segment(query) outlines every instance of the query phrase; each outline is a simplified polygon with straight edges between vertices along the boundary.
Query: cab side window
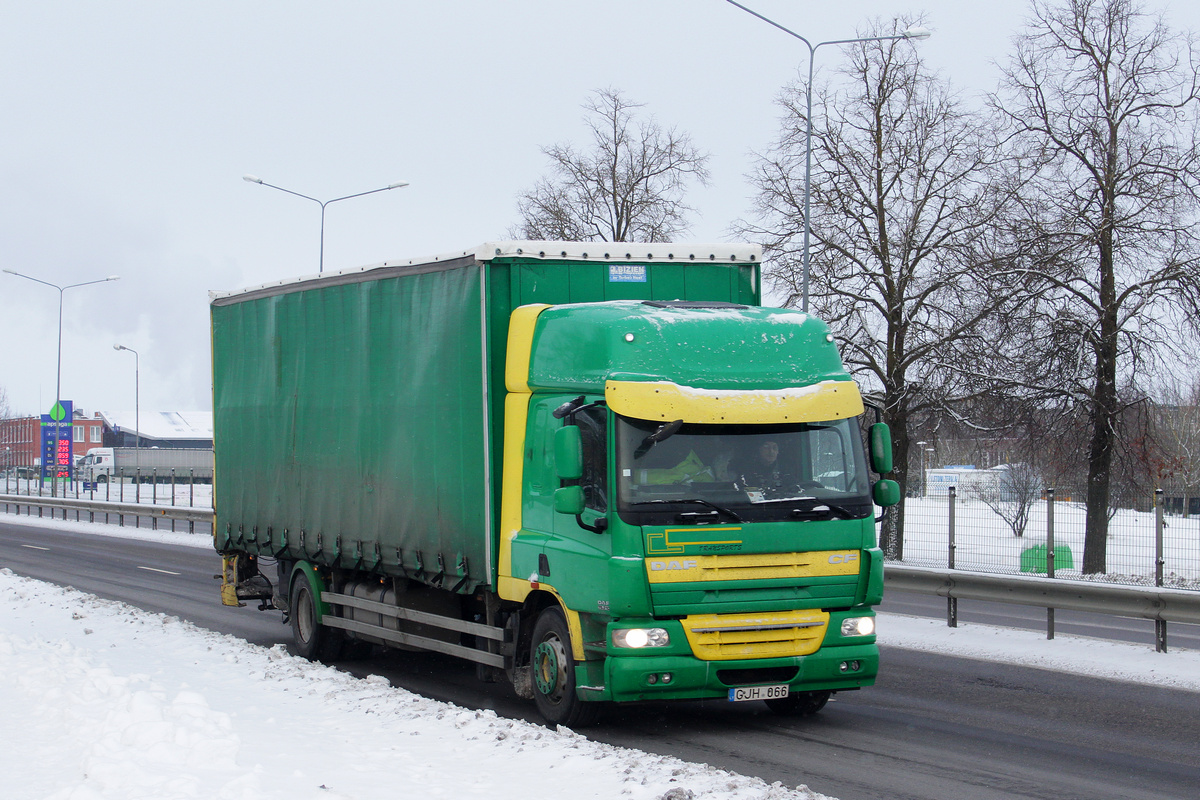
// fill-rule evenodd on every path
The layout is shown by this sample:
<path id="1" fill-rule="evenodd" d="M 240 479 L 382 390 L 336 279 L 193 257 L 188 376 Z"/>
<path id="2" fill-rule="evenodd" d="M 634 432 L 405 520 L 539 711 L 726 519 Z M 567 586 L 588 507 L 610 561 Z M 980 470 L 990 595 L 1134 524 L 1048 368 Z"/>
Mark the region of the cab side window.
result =
<path id="1" fill-rule="evenodd" d="M 584 408 L 575 415 L 575 421 L 581 432 L 583 455 L 583 474 L 580 484 L 584 487 L 585 507 L 604 514 L 608 510 L 607 493 L 607 413 L 605 407 Z"/>

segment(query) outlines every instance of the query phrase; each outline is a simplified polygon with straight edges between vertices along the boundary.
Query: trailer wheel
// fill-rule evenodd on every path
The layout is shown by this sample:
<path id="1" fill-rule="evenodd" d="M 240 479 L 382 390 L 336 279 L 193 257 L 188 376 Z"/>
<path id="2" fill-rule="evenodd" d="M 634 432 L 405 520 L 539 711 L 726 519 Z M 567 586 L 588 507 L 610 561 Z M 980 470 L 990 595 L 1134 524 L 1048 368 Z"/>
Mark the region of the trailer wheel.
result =
<path id="1" fill-rule="evenodd" d="M 298 575 L 292 584 L 289 606 L 289 613 L 294 642 L 298 655 L 309 660 L 327 661 L 336 659 L 341 653 L 344 638 L 339 631 L 319 624 L 316 601 L 309 581 L 302 575 Z"/>
<path id="2" fill-rule="evenodd" d="M 558 608 L 552 607 L 541 611 L 533 630 L 530 655 L 534 700 L 539 711 L 549 723 L 573 728 L 590 725 L 598 718 L 600 704 L 581 701 L 576 694 L 575 669 L 569 630 L 565 617 Z"/>
<path id="3" fill-rule="evenodd" d="M 809 692 L 792 692 L 785 698 L 772 699 L 764 701 L 770 710 L 776 714 L 783 716 L 810 716 L 820 711 L 827 704 L 831 693 L 827 691 L 811 691 Z"/>

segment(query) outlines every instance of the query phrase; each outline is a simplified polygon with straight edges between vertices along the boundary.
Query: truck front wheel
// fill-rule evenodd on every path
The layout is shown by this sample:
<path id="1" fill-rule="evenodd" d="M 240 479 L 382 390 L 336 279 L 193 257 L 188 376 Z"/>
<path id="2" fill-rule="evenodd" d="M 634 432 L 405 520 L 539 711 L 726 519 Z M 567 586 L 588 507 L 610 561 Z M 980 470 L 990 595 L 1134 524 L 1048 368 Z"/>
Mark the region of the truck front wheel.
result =
<path id="1" fill-rule="evenodd" d="M 341 652 L 343 639 L 340 631 L 323 626 L 320 622 L 313 591 L 309 582 L 303 575 L 298 575 L 293 582 L 290 595 L 289 612 L 292 631 L 297 654 L 306 659 L 326 661 L 336 659 Z"/>
<path id="2" fill-rule="evenodd" d="M 549 723 L 574 728 L 592 724 L 598 716 L 599 704 L 580 701 L 576 693 L 575 670 L 569 630 L 565 617 L 558 608 L 551 607 L 541 611 L 533 630 L 530 657 L 535 702 L 539 711 Z"/>

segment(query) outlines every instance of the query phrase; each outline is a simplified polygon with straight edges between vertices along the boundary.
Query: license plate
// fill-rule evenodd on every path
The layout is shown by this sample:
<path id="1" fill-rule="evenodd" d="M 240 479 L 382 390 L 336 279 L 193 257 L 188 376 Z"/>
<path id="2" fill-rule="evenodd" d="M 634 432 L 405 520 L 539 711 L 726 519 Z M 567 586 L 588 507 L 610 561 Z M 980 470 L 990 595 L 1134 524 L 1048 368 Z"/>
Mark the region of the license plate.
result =
<path id="1" fill-rule="evenodd" d="M 786 685 L 756 686 L 731 688 L 728 693 L 728 700 L 736 702 L 787 698 L 790 688 Z"/>

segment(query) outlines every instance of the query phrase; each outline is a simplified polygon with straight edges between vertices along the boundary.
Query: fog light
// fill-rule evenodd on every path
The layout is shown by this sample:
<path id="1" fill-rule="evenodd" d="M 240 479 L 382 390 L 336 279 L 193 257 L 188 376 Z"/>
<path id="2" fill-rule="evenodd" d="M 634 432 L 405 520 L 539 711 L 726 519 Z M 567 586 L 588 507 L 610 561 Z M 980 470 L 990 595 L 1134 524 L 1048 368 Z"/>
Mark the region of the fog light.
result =
<path id="1" fill-rule="evenodd" d="M 612 636 L 613 646 L 619 648 L 631 648 L 635 649 L 649 647 L 661 647 L 670 645 L 669 633 L 664 629 L 660 628 L 637 628 L 633 629 L 618 629 L 613 631 Z"/>
<path id="2" fill-rule="evenodd" d="M 671 683 L 673 679 L 673 675 L 670 673 L 662 673 L 662 683 L 667 684 Z"/>
<path id="3" fill-rule="evenodd" d="M 653 685 L 658 683 L 658 674 L 650 674 L 647 678 L 647 684 Z"/>
<path id="4" fill-rule="evenodd" d="M 851 617 L 843 620 L 841 626 L 841 635 L 846 637 L 861 636 L 868 636 L 875 633 L 875 619 L 872 617 Z"/>

